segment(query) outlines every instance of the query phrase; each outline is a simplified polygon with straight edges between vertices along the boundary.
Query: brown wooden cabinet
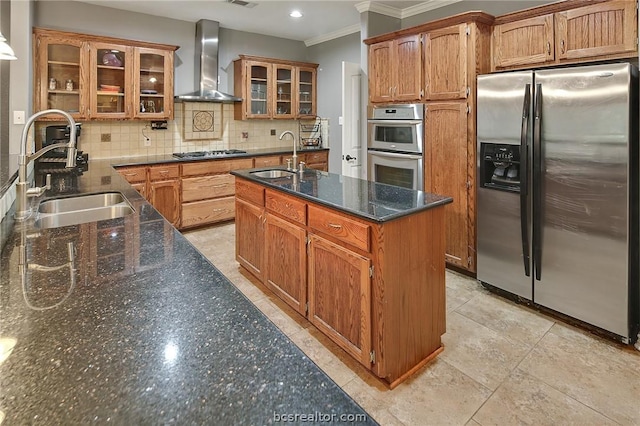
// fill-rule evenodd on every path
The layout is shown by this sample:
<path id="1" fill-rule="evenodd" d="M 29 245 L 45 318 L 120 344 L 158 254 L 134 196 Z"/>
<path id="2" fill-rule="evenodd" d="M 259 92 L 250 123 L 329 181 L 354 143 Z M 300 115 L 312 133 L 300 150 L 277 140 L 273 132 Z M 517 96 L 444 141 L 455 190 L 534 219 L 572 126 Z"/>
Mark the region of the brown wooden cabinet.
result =
<path id="1" fill-rule="evenodd" d="M 52 108 L 64 110 L 78 120 L 103 119 L 173 119 L 173 56 L 177 46 L 166 45 L 38 28 L 34 28 L 34 110 L 39 111 Z M 55 120 L 60 118 L 53 116 L 44 119 Z M 141 105 L 146 105 L 143 113 Z"/>
<path id="2" fill-rule="evenodd" d="M 254 162 L 254 167 L 260 167 L 277 166 L 282 164 L 282 157 L 278 155 L 272 156 L 274 155 L 270 156 L 263 156 L 255 157 Z"/>
<path id="3" fill-rule="evenodd" d="M 636 58 L 638 43 L 637 7 L 635 1 L 621 1 L 617 0 L 605 1 L 600 0 L 587 2 L 569 1 L 555 3 L 497 17 L 493 30 L 492 53 L 494 70 L 524 68 L 571 63 L 581 63 L 589 61 L 628 58 Z"/>
<path id="4" fill-rule="evenodd" d="M 467 46 L 470 28 L 466 23 L 431 31 L 425 34 L 425 59 L 424 63 L 425 99 L 434 100 L 465 98 L 469 95 L 470 88 L 467 82 Z"/>
<path id="5" fill-rule="evenodd" d="M 264 280 L 265 247 L 264 246 L 264 226 L 266 219 L 264 207 L 264 187 L 252 183 L 244 180 L 236 179 L 236 218 L 235 222 L 236 232 L 236 260 L 245 268 L 260 280 Z"/>
<path id="6" fill-rule="evenodd" d="M 471 271 L 475 271 L 475 210 L 474 155 L 469 155 L 472 148 L 469 143 L 467 103 L 462 101 L 428 103 L 425 121 L 425 137 L 428 148 L 425 152 L 425 191 L 444 194 L 453 198 L 453 203 L 445 205 L 446 253 L 446 262 Z"/>
<path id="7" fill-rule="evenodd" d="M 278 296 L 302 315 L 306 314 L 307 293 L 306 278 L 306 230 L 271 213 L 266 214 L 265 244 L 266 272 L 264 283 Z"/>
<path id="8" fill-rule="evenodd" d="M 441 349 L 440 337 L 445 330 L 443 209 L 439 207 L 382 223 L 373 222 L 267 187 L 237 176 L 236 183 L 236 258 L 239 263 L 358 361 L 391 386 L 395 386 L 435 356 Z"/>
<path id="9" fill-rule="evenodd" d="M 370 259 L 312 233 L 309 237 L 309 310 L 308 315 L 309 321 L 328 336 L 364 366 L 369 367 L 371 363 L 371 294 Z"/>
<path id="10" fill-rule="evenodd" d="M 175 165 L 163 165 L 151 166 L 149 169 L 149 201 L 160 214 L 170 223 L 176 227 L 180 226 L 180 194 L 181 184 L 179 174 L 179 167 L 176 163 Z"/>
<path id="11" fill-rule="evenodd" d="M 317 80 L 316 71 L 318 64 L 290 61 L 268 58 L 240 55 L 240 58 L 234 61 L 234 92 L 244 100 L 234 105 L 235 120 L 272 118 L 281 119 L 292 119 L 315 114 L 316 110 L 316 92 Z"/>
<path id="12" fill-rule="evenodd" d="M 305 166 L 308 168 L 312 168 L 316 170 L 328 171 L 328 151 L 322 151 L 320 152 L 316 152 L 298 153 L 298 161 L 305 162 Z"/>
<path id="13" fill-rule="evenodd" d="M 395 101 L 408 101 L 419 100 L 422 95 L 422 52 L 420 35 L 410 35 L 396 39 L 373 44 L 369 48 L 369 99 L 371 103 L 379 103 Z"/>
<path id="14" fill-rule="evenodd" d="M 559 61 L 571 60 L 621 54 L 628 54 L 632 56 L 637 56 L 637 1 L 611 1 L 604 3 L 594 4 L 565 11 L 555 14 L 555 26 L 556 56 Z"/>
<path id="15" fill-rule="evenodd" d="M 253 167 L 253 159 L 249 158 L 241 159 L 202 161 L 182 164 L 182 186 L 181 220 L 180 225 L 181 229 L 204 225 L 232 219 L 235 217 L 235 185 L 234 178 L 229 172 L 236 169 L 244 169 Z"/>
<path id="16" fill-rule="evenodd" d="M 531 66 L 555 61 L 555 50 L 553 20 L 553 15 L 549 14 L 497 25 L 493 29 L 493 52 L 494 68 L 497 69 L 521 66 Z"/>

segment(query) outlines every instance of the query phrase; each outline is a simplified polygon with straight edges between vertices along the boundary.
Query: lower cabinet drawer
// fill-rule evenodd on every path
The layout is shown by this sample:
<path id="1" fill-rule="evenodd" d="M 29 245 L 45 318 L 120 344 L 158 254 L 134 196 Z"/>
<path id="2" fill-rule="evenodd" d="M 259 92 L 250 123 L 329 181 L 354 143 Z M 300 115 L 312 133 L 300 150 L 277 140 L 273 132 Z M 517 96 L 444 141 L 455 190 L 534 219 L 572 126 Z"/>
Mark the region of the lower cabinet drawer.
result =
<path id="1" fill-rule="evenodd" d="M 308 205 L 308 223 L 310 228 L 323 234 L 331 236 L 366 251 L 370 251 L 369 236 L 369 232 L 370 226 L 357 221 L 317 207 L 312 205 Z"/>
<path id="2" fill-rule="evenodd" d="M 206 176 L 187 178 L 183 178 L 182 183 L 182 201 L 186 202 L 226 196 L 230 196 L 235 194 L 234 176 L 227 174 L 219 174 L 221 175 Z"/>
<path id="3" fill-rule="evenodd" d="M 130 183 L 137 183 L 146 181 L 146 167 L 126 167 L 124 168 L 117 168 L 118 172 Z"/>
<path id="4" fill-rule="evenodd" d="M 200 201 L 182 204 L 182 216 L 181 227 L 184 228 L 209 223 L 233 219 L 235 216 L 235 197 L 231 196 L 217 199 Z"/>
<path id="5" fill-rule="evenodd" d="M 236 179 L 236 197 L 252 203 L 256 204 L 260 206 L 264 206 L 264 196 L 265 188 L 262 186 L 248 181 L 243 179 Z"/>
<path id="6" fill-rule="evenodd" d="M 306 225 L 306 204 L 298 199 L 267 189 L 265 195 L 265 205 L 267 209 L 302 225 Z"/>

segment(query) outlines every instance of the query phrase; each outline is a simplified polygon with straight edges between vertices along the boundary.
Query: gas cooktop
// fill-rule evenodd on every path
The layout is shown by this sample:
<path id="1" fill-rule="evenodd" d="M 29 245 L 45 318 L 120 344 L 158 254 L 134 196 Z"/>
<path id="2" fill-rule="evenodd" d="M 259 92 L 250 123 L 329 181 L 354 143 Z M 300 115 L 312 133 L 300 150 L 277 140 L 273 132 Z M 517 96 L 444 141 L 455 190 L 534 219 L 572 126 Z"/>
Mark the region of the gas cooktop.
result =
<path id="1" fill-rule="evenodd" d="M 179 153 L 173 153 L 174 157 L 187 159 L 192 158 L 200 158 L 217 157 L 234 155 L 241 154 L 245 154 L 246 151 L 235 149 L 231 149 L 229 150 L 220 150 L 202 151 Z"/>

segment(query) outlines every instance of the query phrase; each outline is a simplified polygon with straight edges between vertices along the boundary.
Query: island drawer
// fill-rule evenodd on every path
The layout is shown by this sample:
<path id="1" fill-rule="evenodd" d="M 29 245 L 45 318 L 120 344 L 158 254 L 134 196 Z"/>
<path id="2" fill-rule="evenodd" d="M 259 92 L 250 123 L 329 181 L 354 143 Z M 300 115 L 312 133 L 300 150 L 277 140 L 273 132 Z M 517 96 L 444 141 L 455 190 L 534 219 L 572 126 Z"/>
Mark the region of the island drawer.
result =
<path id="1" fill-rule="evenodd" d="M 175 179 L 179 177 L 179 167 L 178 163 L 173 165 L 164 165 L 154 166 L 150 167 L 149 172 L 149 176 L 151 181 L 158 181 L 170 179 Z"/>
<path id="2" fill-rule="evenodd" d="M 222 173 L 227 173 L 232 170 L 253 168 L 253 158 L 243 158 L 241 159 L 227 160 L 222 159 L 209 161 L 199 161 L 188 163 L 182 165 L 182 176 L 192 176 Z"/>
<path id="3" fill-rule="evenodd" d="M 312 205 L 308 205 L 308 224 L 311 229 L 336 238 L 355 247 L 359 248 L 366 251 L 370 251 L 369 238 L 369 232 L 370 226 L 352 219 Z"/>
<path id="4" fill-rule="evenodd" d="M 118 171 L 129 183 L 133 183 L 142 182 L 146 181 L 146 167 L 131 167 L 119 168 Z"/>
<path id="5" fill-rule="evenodd" d="M 185 203 L 182 206 L 182 218 L 181 227 L 187 227 L 207 223 L 233 219 L 235 216 L 235 197 L 226 197 L 216 199 Z"/>
<path id="6" fill-rule="evenodd" d="M 252 183 L 243 179 L 236 179 L 236 197 L 240 198 L 255 204 L 262 206 L 264 206 L 264 194 L 265 188 L 260 185 Z"/>
<path id="7" fill-rule="evenodd" d="M 306 204 L 298 199 L 267 189 L 265 195 L 265 205 L 267 209 L 302 225 L 306 225 Z"/>
<path id="8" fill-rule="evenodd" d="M 204 176 L 188 178 L 183 178 L 182 183 L 182 201 L 186 202 L 219 197 L 234 195 L 235 191 L 234 180 L 234 176 L 227 174 L 218 174 L 220 175 Z"/>

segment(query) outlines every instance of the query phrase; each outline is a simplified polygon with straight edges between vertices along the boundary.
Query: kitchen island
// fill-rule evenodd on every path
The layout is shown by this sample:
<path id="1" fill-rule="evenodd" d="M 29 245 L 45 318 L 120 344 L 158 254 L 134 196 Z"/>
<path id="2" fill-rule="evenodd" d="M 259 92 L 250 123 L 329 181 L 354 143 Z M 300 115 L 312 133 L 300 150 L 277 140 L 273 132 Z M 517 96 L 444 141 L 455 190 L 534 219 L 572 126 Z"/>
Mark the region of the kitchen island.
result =
<path id="1" fill-rule="evenodd" d="M 111 161 L 90 161 L 88 170 L 76 179 L 73 188 L 65 188 L 65 196 L 110 191 L 122 192 L 135 211 L 121 218 L 50 229 L 37 229 L 32 218 L 23 224 L 14 224 L 9 214 L 1 224 L 3 246 L 0 256 L 0 416 L 9 424 L 74 424 L 97 423 L 130 424 L 268 424 L 283 415 L 311 415 L 320 418 L 350 416 L 375 424 L 362 409 L 295 346 L 111 167 Z M 51 190 L 43 198 L 57 195 Z"/>
<path id="2" fill-rule="evenodd" d="M 445 275 L 444 206 L 452 202 L 452 198 L 310 169 L 294 173 L 281 167 L 271 167 L 232 171 L 236 178 L 236 260 L 294 309 L 391 388 L 396 386 L 442 351 L 441 336 L 445 331 Z"/>

